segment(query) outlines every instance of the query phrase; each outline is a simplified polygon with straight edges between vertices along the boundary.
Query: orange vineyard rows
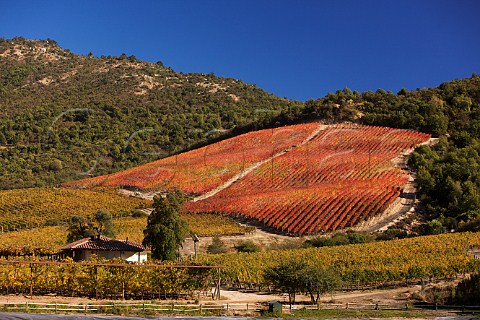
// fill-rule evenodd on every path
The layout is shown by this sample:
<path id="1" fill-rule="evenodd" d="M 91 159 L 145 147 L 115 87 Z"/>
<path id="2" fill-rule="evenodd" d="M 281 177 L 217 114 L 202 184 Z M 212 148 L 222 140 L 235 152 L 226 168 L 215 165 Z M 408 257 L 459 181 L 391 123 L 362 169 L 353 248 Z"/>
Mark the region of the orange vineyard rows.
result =
<path id="1" fill-rule="evenodd" d="M 406 173 L 394 166 L 391 160 L 401 153 L 428 139 L 429 135 L 411 131 L 379 127 L 352 125 L 336 125 L 324 130 L 311 141 L 283 155 L 269 161 L 230 187 L 209 198 L 187 204 L 186 210 L 193 213 L 214 212 L 253 219 L 277 230 L 297 235 L 312 234 L 353 226 L 357 223 L 381 213 L 401 192 L 408 179 Z"/>
<path id="2" fill-rule="evenodd" d="M 186 193 L 197 194 L 208 192 L 237 174 L 241 173 L 248 166 L 256 162 L 269 158 L 274 151 L 278 152 L 298 144 L 308 137 L 318 127 L 318 123 L 311 123 L 257 131 L 248 133 L 191 151 L 163 159 L 116 173 L 67 183 L 66 186 L 77 187 L 116 186 L 123 186 L 136 187 L 142 189 L 159 189 L 164 190 L 176 188 Z"/>
<path id="3" fill-rule="evenodd" d="M 186 205 L 186 211 L 192 213 L 218 213 L 252 219 L 279 231 L 294 235 L 315 234 L 353 226 L 384 211 L 401 193 L 408 179 L 408 174 L 393 165 L 392 160 L 404 152 L 429 139 L 430 135 L 408 130 L 347 124 L 320 126 L 317 122 L 252 132 L 195 150 L 109 175 L 71 182 L 69 186 L 85 187 L 106 186 L 128 186 L 143 189 L 167 190 L 177 188 L 186 193 L 198 195 L 215 189 L 231 178 L 243 172 L 251 165 L 256 164 L 230 186 L 219 190 L 217 194 Z"/>

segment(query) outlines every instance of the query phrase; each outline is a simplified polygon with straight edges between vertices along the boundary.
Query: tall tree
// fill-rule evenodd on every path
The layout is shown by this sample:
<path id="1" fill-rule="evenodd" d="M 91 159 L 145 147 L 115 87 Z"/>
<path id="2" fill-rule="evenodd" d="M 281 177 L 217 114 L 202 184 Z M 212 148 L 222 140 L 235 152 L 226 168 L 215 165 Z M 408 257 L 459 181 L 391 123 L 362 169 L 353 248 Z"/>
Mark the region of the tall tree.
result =
<path id="1" fill-rule="evenodd" d="M 94 216 L 94 228 L 96 232 L 96 234 L 102 234 L 109 237 L 114 237 L 115 233 L 112 219 L 112 215 L 108 212 L 100 210 L 100 211 L 96 212 Z"/>
<path id="2" fill-rule="evenodd" d="M 148 218 L 147 226 L 144 232 L 144 236 L 143 245 L 151 247 L 152 258 L 162 260 L 173 260 L 179 257 L 179 249 L 187 236 L 189 231 L 188 226 L 179 216 L 184 200 L 179 192 L 174 192 L 170 194 L 154 197 L 154 210 Z"/>
<path id="3" fill-rule="evenodd" d="M 79 240 L 86 237 L 93 235 L 91 224 L 86 217 L 77 215 L 72 216 L 69 222 L 67 238 L 67 242 L 71 242 Z"/>
<path id="4" fill-rule="evenodd" d="M 309 293 L 312 303 L 317 303 L 321 295 L 333 291 L 340 286 L 341 282 L 339 275 L 331 270 L 325 269 L 319 266 L 300 259 L 291 259 L 280 262 L 277 266 L 266 268 L 264 278 L 283 292 L 288 293 L 290 305 L 295 302 L 296 293 L 301 292 Z"/>
<path id="5" fill-rule="evenodd" d="M 76 215 L 71 218 L 69 222 L 67 238 L 67 242 L 71 242 L 95 235 L 104 235 L 110 237 L 114 237 L 115 233 L 113 224 L 112 219 L 112 215 L 108 212 L 100 210 L 93 215 L 88 218 L 82 216 Z"/>

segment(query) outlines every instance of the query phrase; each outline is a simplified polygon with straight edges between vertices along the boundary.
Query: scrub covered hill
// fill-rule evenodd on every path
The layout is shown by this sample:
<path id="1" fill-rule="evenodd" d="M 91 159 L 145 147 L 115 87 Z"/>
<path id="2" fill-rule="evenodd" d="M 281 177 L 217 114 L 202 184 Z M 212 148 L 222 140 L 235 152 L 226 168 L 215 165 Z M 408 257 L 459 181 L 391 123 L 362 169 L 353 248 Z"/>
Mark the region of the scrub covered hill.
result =
<path id="1" fill-rule="evenodd" d="M 95 57 L 91 55 L 78 55 L 60 47 L 54 40 L 27 40 L 22 38 L 6 39 L 0 38 L 0 189 L 54 185 L 70 180 L 117 171 L 154 160 L 192 147 L 225 134 L 233 134 L 241 126 L 259 124 L 281 110 L 300 108 L 300 103 L 276 97 L 252 85 L 234 79 L 218 77 L 213 74 L 185 73 L 176 72 L 164 66 L 162 62 L 152 63 L 139 61 L 133 56 L 122 55 L 118 57 Z"/>

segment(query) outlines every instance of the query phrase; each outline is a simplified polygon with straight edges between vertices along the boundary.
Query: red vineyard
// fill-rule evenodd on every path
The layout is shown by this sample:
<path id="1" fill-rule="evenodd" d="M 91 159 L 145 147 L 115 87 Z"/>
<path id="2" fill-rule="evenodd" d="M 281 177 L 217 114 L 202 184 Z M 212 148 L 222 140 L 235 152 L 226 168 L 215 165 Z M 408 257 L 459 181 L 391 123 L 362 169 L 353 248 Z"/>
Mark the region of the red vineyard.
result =
<path id="1" fill-rule="evenodd" d="M 418 144 L 427 140 L 430 136 L 426 134 L 405 130 L 387 128 L 352 125 L 335 125 L 323 130 L 309 142 L 285 154 L 270 160 L 228 188 L 207 199 L 187 204 L 186 210 L 193 213 L 206 212 L 215 212 L 252 219 L 280 231 L 297 235 L 312 234 L 349 227 L 383 212 L 401 192 L 408 179 L 407 174 L 394 166 L 392 160 L 403 152 L 411 149 Z"/>
<path id="2" fill-rule="evenodd" d="M 195 194 L 200 194 L 210 191 L 243 171 L 249 166 L 272 156 L 274 152 L 278 152 L 300 144 L 319 128 L 319 123 L 310 123 L 257 131 L 248 133 L 191 151 L 112 174 L 76 181 L 64 185 L 68 187 L 89 187 L 106 186 L 135 187 L 141 189 L 164 190 L 178 189 L 186 193 Z"/>

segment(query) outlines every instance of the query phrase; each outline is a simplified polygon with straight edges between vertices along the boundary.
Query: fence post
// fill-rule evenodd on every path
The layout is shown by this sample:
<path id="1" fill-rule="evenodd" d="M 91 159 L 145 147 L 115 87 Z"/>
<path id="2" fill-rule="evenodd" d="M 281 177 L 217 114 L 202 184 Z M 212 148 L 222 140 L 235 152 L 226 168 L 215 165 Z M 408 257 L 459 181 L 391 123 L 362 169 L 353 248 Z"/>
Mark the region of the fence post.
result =
<path id="1" fill-rule="evenodd" d="M 349 303 L 346 303 L 346 309 L 349 309 Z"/>
<path id="2" fill-rule="evenodd" d="M 375 310 L 379 310 L 379 307 L 377 302 L 375 305 Z"/>
<path id="3" fill-rule="evenodd" d="M 144 314 L 145 312 L 145 303 L 142 303 L 142 310 Z"/>
<path id="4" fill-rule="evenodd" d="M 29 307 L 28 300 L 26 303 L 25 310 L 28 312 Z"/>
<path id="5" fill-rule="evenodd" d="M 249 310 L 249 306 L 247 302 L 246 307 L 247 312 Z"/>
<path id="6" fill-rule="evenodd" d="M 171 310 L 173 312 L 175 308 L 175 303 L 173 302 L 172 301 Z"/>
<path id="7" fill-rule="evenodd" d="M 55 307 L 54 308 L 56 314 L 57 312 L 57 302 L 55 302 Z"/>
<path id="8" fill-rule="evenodd" d="M 200 314 L 202 314 L 202 304 L 200 304 L 199 307 L 200 310 Z"/>
<path id="9" fill-rule="evenodd" d="M 88 304 L 85 304 L 84 309 L 84 313 L 87 314 Z"/>
<path id="10" fill-rule="evenodd" d="M 408 310 L 408 303 L 406 303 L 405 306 L 405 310 Z"/>

